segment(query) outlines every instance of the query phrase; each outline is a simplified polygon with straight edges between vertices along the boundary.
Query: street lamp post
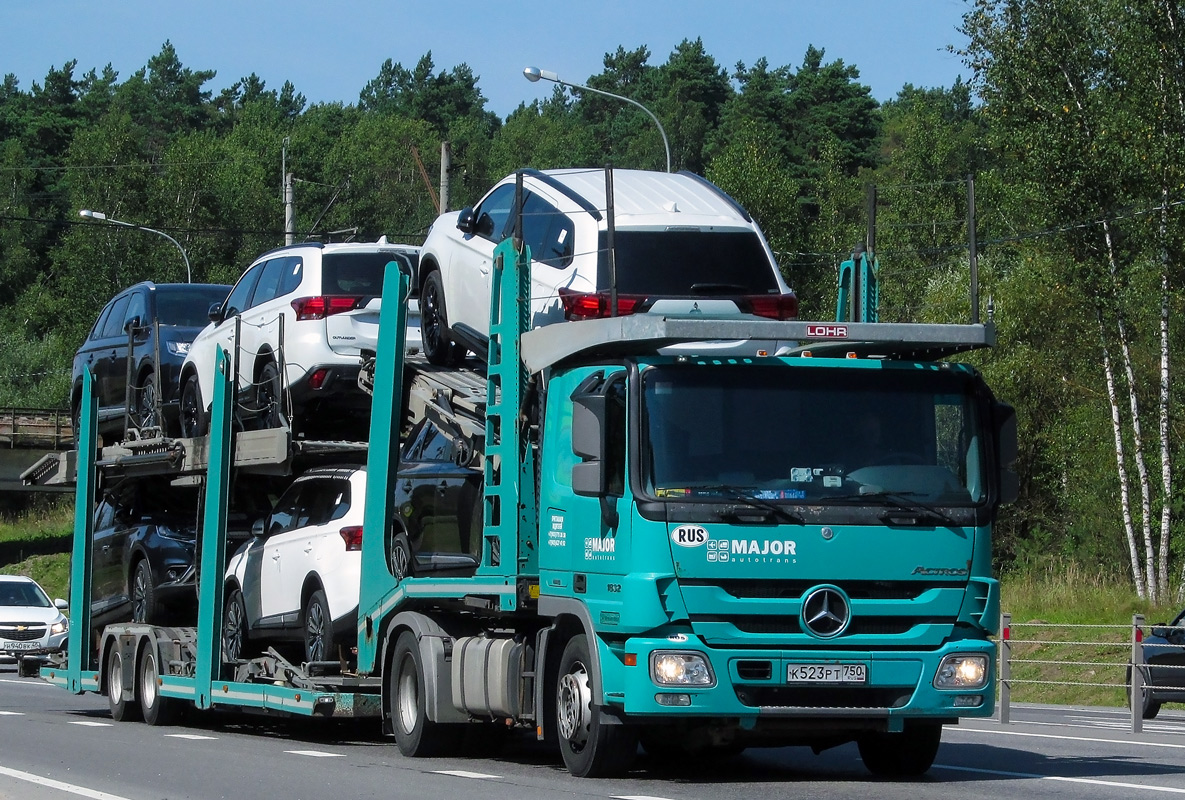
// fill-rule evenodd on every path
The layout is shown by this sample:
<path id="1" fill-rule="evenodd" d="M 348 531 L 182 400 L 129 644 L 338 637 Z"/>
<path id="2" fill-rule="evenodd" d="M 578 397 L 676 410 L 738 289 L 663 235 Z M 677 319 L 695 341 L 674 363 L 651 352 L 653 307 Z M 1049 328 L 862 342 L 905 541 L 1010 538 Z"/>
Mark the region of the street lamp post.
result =
<path id="1" fill-rule="evenodd" d="M 657 116 L 639 102 L 624 96 L 562 80 L 555 72 L 534 67 L 526 67 L 523 71 L 525 79 L 535 83 L 541 79 L 579 90 L 599 94 L 629 103 L 637 107 L 647 114 L 655 123 L 663 140 L 666 156 L 666 171 L 671 172 L 671 161 L 669 143 L 664 129 Z"/>
<path id="2" fill-rule="evenodd" d="M 157 234 L 167 239 L 177 247 L 181 254 L 185 264 L 187 275 L 187 282 L 192 284 L 191 268 L 186 252 L 177 240 L 162 231 L 154 229 L 141 225 L 130 223 L 112 218 L 101 212 L 83 208 L 79 213 L 81 217 L 92 219 Z"/>

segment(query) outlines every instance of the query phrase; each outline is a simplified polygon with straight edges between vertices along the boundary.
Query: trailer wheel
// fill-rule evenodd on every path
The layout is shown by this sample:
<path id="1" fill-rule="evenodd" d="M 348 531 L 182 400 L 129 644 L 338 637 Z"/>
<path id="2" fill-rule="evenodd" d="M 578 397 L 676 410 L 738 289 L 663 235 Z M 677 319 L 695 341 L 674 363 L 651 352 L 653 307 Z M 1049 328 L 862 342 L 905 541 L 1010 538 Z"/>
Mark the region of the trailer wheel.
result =
<path id="1" fill-rule="evenodd" d="M 588 665 L 592 663 L 586 637 L 581 634 L 569 639 L 561 657 L 558 673 L 556 705 L 556 725 L 561 753 L 568 769 L 575 777 L 608 777 L 622 773 L 632 764 L 637 752 L 638 736 L 636 729 L 622 725 L 606 724 L 602 717 L 600 708 L 592 702 L 595 676 Z"/>
<path id="2" fill-rule="evenodd" d="M 872 733 L 862 735 L 857 741 L 860 755 L 867 769 L 875 775 L 885 777 L 914 777 L 922 775 L 930 769 L 937 754 L 942 732 L 942 724 L 929 722 L 907 723 L 901 733 Z"/>
<path id="3" fill-rule="evenodd" d="M 430 757 L 451 754 L 459 748 L 463 725 L 438 723 L 427 719 L 426 708 L 424 669 L 417 639 L 414 633 L 405 630 L 397 639 L 389 672 L 390 682 L 388 693 L 392 725 L 398 748 L 407 757 Z"/>
<path id="4" fill-rule="evenodd" d="M 158 683 L 159 671 L 154 646 L 150 643 L 144 647 L 139 659 L 137 673 L 137 682 L 139 698 L 139 705 L 143 719 L 148 725 L 157 726 L 174 725 L 179 718 L 181 707 L 177 699 L 160 696 Z"/>
<path id="5" fill-rule="evenodd" d="M 133 693 L 125 692 L 122 682 L 123 660 L 119 643 L 114 643 L 109 651 L 107 663 L 107 693 L 110 712 L 113 719 L 118 722 L 123 721 L 135 721 L 139 716 L 140 710 Z"/>
<path id="6" fill-rule="evenodd" d="M 26 657 L 18 657 L 17 665 L 18 677 L 38 677 L 40 668 L 40 662 L 35 659 Z"/>

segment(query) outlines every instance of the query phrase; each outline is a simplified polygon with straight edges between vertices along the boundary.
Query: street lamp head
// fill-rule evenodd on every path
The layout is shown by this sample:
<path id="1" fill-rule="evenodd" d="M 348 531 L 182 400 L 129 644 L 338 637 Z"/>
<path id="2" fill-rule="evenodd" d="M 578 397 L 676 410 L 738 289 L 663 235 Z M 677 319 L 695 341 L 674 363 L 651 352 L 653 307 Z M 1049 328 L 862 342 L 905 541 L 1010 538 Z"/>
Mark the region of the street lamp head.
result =
<path id="1" fill-rule="evenodd" d="M 99 220 L 106 220 L 107 216 L 103 212 L 95 211 L 88 209 L 82 209 L 79 213 L 81 217 Z"/>
<path id="2" fill-rule="evenodd" d="M 563 83 L 555 72 L 540 69 L 536 67 L 527 66 L 523 71 L 524 77 L 532 83 L 537 82 L 541 79 L 559 83 Z"/>

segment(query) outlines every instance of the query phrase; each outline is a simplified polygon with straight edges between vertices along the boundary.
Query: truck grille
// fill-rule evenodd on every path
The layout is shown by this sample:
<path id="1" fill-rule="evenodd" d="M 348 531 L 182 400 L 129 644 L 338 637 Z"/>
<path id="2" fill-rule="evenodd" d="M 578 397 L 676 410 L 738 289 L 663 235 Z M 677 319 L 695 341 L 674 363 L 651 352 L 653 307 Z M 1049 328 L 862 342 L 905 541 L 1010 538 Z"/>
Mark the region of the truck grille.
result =
<path id="1" fill-rule="evenodd" d="M 47 626 L 43 623 L 30 623 L 6 623 L 0 624 L 0 639 L 5 639 L 11 641 L 32 641 L 45 637 Z"/>
<path id="2" fill-rule="evenodd" d="M 716 587 L 733 597 L 739 599 L 799 599 L 810 589 L 826 581 L 762 580 L 718 580 L 680 579 L 680 585 L 684 587 Z M 907 581 L 896 582 L 882 581 L 845 581 L 840 584 L 850 598 L 864 600 L 914 600 L 926 591 L 942 584 Z M 950 585 L 962 586 L 957 582 Z"/>
<path id="3" fill-rule="evenodd" d="M 796 616 L 757 616 L 730 618 L 707 615 L 693 615 L 689 618 L 693 625 L 704 624 L 730 625 L 740 632 L 758 634 L 802 634 L 801 620 Z M 907 632 L 916 625 L 937 622 L 929 619 L 909 617 L 865 617 L 853 619 L 845 636 L 867 635 L 899 635 Z"/>

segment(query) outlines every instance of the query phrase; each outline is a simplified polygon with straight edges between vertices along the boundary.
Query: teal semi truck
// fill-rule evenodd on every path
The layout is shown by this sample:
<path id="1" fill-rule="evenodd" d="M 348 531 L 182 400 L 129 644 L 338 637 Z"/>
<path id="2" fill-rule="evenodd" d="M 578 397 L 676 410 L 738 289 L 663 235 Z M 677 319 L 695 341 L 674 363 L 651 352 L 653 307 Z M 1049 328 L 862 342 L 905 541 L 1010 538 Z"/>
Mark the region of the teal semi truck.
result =
<path id="1" fill-rule="evenodd" d="M 993 344 L 993 326 L 784 321 L 635 314 L 527 329 L 522 298 L 529 253 L 510 238 L 495 251 L 490 350 L 486 368 L 434 368 L 403 356 L 408 277 L 389 265 L 378 351 L 361 378 L 373 392 L 356 650 L 337 664 L 292 664 L 275 652 L 247 660 L 222 658 L 223 585 L 201 579 L 197 627 L 108 626 L 88 641 L 89 525 L 97 472 L 113 469 L 176 472 L 178 479 L 205 481 L 199 575 L 223 575 L 231 477 L 290 469 L 294 442 L 271 442 L 280 431 L 232 435 L 230 360 L 219 359 L 210 437 L 118 459 L 95 450 L 93 400 L 84 409 L 80 442 L 99 459 L 77 458 L 78 513 L 72 577 L 70 663 L 43 669 L 43 677 L 75 692 L 101 691 L 119 717 L 132 704 L 152 723 L 172 721 L 180 705 L 328 716 L 375 716 L 407 757 L 464 752 L 475 742 L 525 730 L 557 747 L 574 776 L 607 776 L 626 770 L 641 747 L 655 757 L 737 752 L 748 747 L 803 745 L 819 751 L 855 740 L 865 765 L 876 775 L 922 774 L 932 765 L 944 725 L 993 713 L 999 589 L 991 570 L 992 527 L 1001 505 L 1015 499 L 1016 421 L 1011 408 L 996 400 L 976 369 L 947 357 Z M 453 436 L 457 455 L 484 475 L 468 545 L 408 533 L 414 503 L 394 504 L 401 433 L 426 414 Z M 860 253 L 843 273 L 853 279 L 840 301 L 872 296 L 869 256 Z M 748 355 L 697 357 L 694 342 L 751 340 Z M 455 530 L 457 518 L 417 522 Z M 798 343 L 766 352 L 762 342 Z"/>

